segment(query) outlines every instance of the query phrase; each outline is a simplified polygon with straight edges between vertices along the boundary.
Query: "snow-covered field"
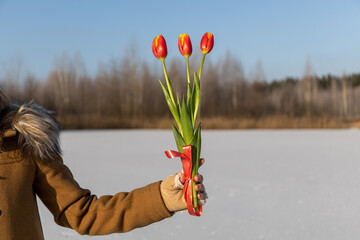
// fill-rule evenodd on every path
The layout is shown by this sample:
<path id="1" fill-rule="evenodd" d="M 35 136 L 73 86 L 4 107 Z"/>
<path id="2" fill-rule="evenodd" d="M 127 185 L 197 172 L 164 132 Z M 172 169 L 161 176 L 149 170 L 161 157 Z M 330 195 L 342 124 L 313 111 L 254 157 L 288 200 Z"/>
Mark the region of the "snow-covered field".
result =
<path id="1" fill-rule="evenodd" d="M 205 177 L 205 183 L 209 196 L 208 203 L 204 207 L 204 214 L 199 218 L 190 216 L 186 213 L 180 213 L 169 219 L 128 233 L 98 237 L 80 236 L 72 230 L 59 227 L 54 223 L 52 216 L 41 203 L 40 208 L 45 237 L 48 240 L 75 239 L 133 239 L 140 240 L 151 239 L 155 240 L 182 239 L 224 239 L 318 240 L 322 239 L 331 240 L 360 239 L 360 130 L 288 130 L 214 131 L 203 131 L 203 150 L 202 155 L 207 161 L 200 171 Z M 101 195 L 130 190 L 164 178 L 181 169 L 180 160 L 166 159 L 163 150 L 176 149 L 171 131 L 135 130 L 117 130 L 115 131 L 67 131 L 62 134 L 62 144 L 64 152 L 64 161 L 72 170 L 75 177 L 82 187 L 91 189 L 94 194 Z"/>

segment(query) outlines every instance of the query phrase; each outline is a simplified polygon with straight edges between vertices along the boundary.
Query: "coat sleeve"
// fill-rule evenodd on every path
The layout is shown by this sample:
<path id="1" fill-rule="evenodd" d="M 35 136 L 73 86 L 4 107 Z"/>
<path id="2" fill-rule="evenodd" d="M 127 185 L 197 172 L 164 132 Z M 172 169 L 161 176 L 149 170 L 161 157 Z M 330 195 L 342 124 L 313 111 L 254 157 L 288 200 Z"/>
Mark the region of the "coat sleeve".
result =
<path id="1" fill-rule="evenodd" d="M 34 190 L 41 200 L 52 213 L 57 224 L 74 229 L 80 234 L 99 235 L 124 232 L 156 222 L 168 217 L 172 216 L 165 206 L 160 193 L 160 182 L 156 182 L 130 192 L 120 192 L 113 196 L 108 195 L 99 197 L 91 194 L 89 190 L 82 189 L 74 179 L 68 167 L 63 164 L 62 159 L 49 162 L 36 161 L 37 166 L 37 170 L 34 183 Z"/>

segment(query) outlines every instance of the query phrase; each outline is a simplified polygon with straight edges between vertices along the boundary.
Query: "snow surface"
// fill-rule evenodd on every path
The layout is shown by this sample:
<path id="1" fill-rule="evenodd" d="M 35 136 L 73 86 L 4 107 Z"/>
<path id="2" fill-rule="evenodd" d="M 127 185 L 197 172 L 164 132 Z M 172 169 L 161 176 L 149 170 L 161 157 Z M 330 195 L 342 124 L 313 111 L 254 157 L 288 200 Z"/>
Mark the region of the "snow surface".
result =
<path id="1" fill-rule="evenodd" d="M 177 213 L 174 217 L 128 233 L 96 237 L 79 236 L 75 231 L 57 226 L 48 210 L 40 203 L 40 209 L 45 238 L 49 240 L 76 239 L 123 239 L 152 240 L 187 239 L 264 239 L 279 240 L 360 239 L 360 131 L 355 129 L 348 130 L 259 130 L 237 131 L 203 131 L 202 155 L 207 160 L 200 172 L 204 175 L 206 188 L 209 195 L 208 203 L 204 207 L 203 215 L 199 218 L 190 216 L 186 213 Z M 62 134 L 62 143 L 65 161 L 82 187 L 90 189 L 96 195 L 114 194 L 120 191 L 129 191 L 165 177 L 181 169 L 180 160 L 166 159 L 163 150 L 176 149 L 171 131 L 143 130 L 117 130 L 115 131 L 67 131 Z"/>

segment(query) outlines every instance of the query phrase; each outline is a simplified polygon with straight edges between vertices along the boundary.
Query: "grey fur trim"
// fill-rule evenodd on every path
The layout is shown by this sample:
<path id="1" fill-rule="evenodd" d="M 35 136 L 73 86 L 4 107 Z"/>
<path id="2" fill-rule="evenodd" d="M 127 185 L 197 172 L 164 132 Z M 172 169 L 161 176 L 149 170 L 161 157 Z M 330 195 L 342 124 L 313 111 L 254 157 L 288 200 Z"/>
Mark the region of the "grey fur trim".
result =
<path id="1" fill-rule="evenodd" d="M 21 105 L 12 105 L 8 107 L 8 111 L 5 111 L 5 116 L 2 116 L 1 123 L 1 128 L 8 126 L 16 130 L 19 134 L 18 141 L 22 151 L 40 159 L 45 160 L 53 159 L 59 157 L 61 154 L 60 141 L 59 136 L 61 128 L 59 124 L 53 116 L 51 112 L 45 109 L 41 106 L 33 102 L 32 102 Z"/>

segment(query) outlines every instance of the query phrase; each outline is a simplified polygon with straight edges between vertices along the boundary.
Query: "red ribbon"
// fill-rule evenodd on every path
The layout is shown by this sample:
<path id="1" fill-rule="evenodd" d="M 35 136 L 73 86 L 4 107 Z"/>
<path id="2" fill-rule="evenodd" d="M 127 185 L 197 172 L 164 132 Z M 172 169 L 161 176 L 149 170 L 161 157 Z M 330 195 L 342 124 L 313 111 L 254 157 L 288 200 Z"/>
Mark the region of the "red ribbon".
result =
<path id="1" fill-rule="evenodd" d="M 202 208 L 201 204 L 198 204 L 198 210 L 194 209 L 193 200 L 193 194 L 192 181 L 195 181 L 191 178 L 192 166 L 192 154 L 191 145 L 185 145 L 187 146 L 183 146 L 183 153 L 171 150 L 165 151 L 166 156 L 169 158 L 175 158 L 180 157 L 182 162 L 183 170 L 185 178 L 184 189 L 183 187 L 184 197 L 187 204 L 187 208 L 190 215 L 199 216 L 201 216 L 202 212 Z"/>

